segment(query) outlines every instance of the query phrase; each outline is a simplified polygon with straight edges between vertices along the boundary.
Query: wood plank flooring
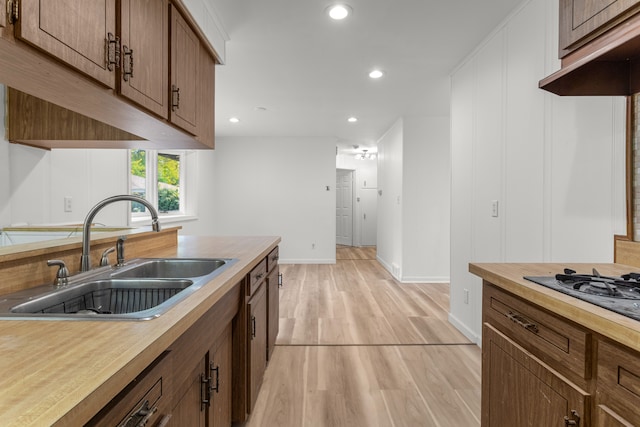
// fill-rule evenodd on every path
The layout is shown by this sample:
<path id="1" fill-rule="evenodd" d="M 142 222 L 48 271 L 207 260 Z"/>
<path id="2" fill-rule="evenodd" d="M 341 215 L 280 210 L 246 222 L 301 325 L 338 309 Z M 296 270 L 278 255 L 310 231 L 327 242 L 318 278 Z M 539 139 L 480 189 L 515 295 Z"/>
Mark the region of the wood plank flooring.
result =
<path id="1" fill-rule="evenodd" d="M 481 363 L 480 350 L 447 322 L 449 293 L 447 284 L 399 284 L 375 259 L 375 248 L 344 248 L 335 265 L 280 265 L 284 283 L 280 293 L 280 332 L 255 409 L 246 426 L 311 427 L 356 426 L 480 426 L 480 385 Z"/>

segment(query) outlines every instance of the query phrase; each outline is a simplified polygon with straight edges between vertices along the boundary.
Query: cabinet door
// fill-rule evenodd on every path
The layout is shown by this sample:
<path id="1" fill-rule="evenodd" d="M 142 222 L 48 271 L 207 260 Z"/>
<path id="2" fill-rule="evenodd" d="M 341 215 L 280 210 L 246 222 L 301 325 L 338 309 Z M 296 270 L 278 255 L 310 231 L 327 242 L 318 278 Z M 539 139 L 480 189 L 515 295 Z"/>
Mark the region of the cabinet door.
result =
<path id="1" fill-rule="evenodd" d="M 250 340 L 248 361 L 249 359 L 249 381 L 248 392 L 249 414 L 253 410 L 263 378 L 266 367 L 267 329 L 267 311 L 266 288 L 264 281 L 248 303 L 249 317 L 249 334 Z"/>
<path id="2" fill-rule="evenodd" d="M 635 425 L 630 422 L 626 420 L 614 411 L 604 405 L 597 405 L 596 410 L 596 425 L 599 427 L 632 427 Z"/>
<path id="3" fill-rule="evenodd" d="M 231 426 L 231 413 L 232 395 L 231 391 L 232 381 L 232 343 L 231 324 L 219 339 L 215 347 L 210 355 L 209 367 L 212 380 L 211 400 L 210 415 L 209 413 L 210 426 L 219 427 L 227 427 Z"/>
<path id="4" fill-rule="evenodd" d="M 168 5 L 167 0 L 121 0 L 120 16 L 121 28 L 121 60 L 119 84 L 119 90 L 121 94 L 137 104 L 166 119 L 168 115 L 168 47 L 169 41 L 168 24 Z"/>
<path id="5" fill-rule="evenodd" d="M 115 72 L 108 68 L 105 51 L 110 33 L 115 37 L 116 29 L 116 11 L 115 0 L 59 0 L 53 1 L 21 0 L 19 16 L 15 29 L 16 37 L 44 51 L 113 89 L 115 85 Z"/>
<path id="6" fill-rule="evenodd" d="M 482 425 L 500 427 L 510 425 L 531 425 L 531 420 L 535 420 L 535 425 L 545 426 L 564 425 L 565 417 L 575 420 L 588 414 L 589 395 L 574 385 L 566 381 L 558 374 L 510 339 L 485 322 L 483 329 L 482 418 Z"/>
<path id="7" fill-rule="evenodd" d="M 199 39 L 176 9 L 172 7 L 171 12 L 171 92 L 170 121 L 190 133 L 196 134 L 197 122 L 197 103 L 198 97 L 197 90 L 200 47 Z"/>
<path id="8" fill-rule="evenodd" d="M 571 50 L 572 46 L 591 34 L 594 36 L 606 30 L 630 15 L 634 6 L 640 2 L 640 0 L 560 0 L 560 57 L 562 57 Z"/>
<path id="9" fill-rule="evenodd" d="M 604 340 L 599 340 L 597 354 L 598 365 L 597 372 L 597 412 L 598 420 L 603 420 L 601 425 L 622 425 L 640 425 L 640 413 L 638 409 L 640 405 L 640 353 L 614 343 Z"/>
<path id="10" fill-rule="evenodd" d="M 172 411 L 171 426 L 182 426 L 205 427 L 206 402 L 203 403 L 203 399 L 206 393 L 205 386 L 202 375 L 206 360 L 204 356 L 193 368 L 188 375 L 188 386 L 181 396 L 175 396 L 174 399 L 177 402 Z M 180 363 L 177 360 L 173 363 Z"/>
<path id="11" fill-rule="evenodd" d="M 279 288 L 278 283 L 279 269 L 277 264 L 267 277 L 268 307 L 268 315 L 267 324 L 268 322 L 267 360 L 271 359 L 273 351 L 274 350 L 279 329 Z"/>

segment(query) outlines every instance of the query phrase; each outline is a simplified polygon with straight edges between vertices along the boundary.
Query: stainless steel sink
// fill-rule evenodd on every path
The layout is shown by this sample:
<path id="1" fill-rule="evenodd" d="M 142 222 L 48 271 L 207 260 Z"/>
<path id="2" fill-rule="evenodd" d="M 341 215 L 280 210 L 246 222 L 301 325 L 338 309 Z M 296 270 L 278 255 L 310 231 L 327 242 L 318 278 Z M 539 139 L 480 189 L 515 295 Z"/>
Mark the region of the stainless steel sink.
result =
<path id="1" fill-rule="evenodd" d="M 222 259 L 209 259 L 191 258 L 187 259 L 177 258 L 172 258 L 168 259 L 154 259 L 140 260 L 132 266 L 125 265 L 121 270 L 112 274 L 113 277 L 126 278 L 185 278 L 205 276 L 226 265 L 228 260 Z"/>
<path id="2" fill-rule="evenodd" d="M 0 296 L 0 318 L 30 319 L 123 320 L 148 320 L 159 316 L 178 302 L 204 285 L 237 261 L 236 259 L 208 258 L 148 258 L 131 260 L 124 267 L 106 267 L 83 273 L 71 277 L 67 286 L 56 288 L 50 284 L 8 295 Z"/>

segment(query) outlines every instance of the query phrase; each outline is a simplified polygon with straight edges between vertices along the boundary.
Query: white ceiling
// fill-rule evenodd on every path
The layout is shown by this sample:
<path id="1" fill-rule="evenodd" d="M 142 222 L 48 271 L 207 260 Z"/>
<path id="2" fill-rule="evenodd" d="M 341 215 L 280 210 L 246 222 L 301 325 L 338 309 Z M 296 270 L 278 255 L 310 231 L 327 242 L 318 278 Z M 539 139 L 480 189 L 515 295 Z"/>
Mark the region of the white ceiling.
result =
<path id="1" fill-rule="evenodd" d="M 324 10 L 335 2 L 320 0 L 210 0 L 229 38 L 226 47 L 226 64 L 216 68 L 216 136 L 299 136 L 332 137 L 340 147 L 375 148 L 375 142 L 402 115 L 447 115 L 449 111 L 449 73 L 523 0 L 345 0 L 354 13 L 344 21 L 331 21 Z M 369 79 L 368 72 L 375 67 L 383 69 L 387 75 L 378 80 Z M 242 121 L 234 125 L 228 121 L 233 115 Z M 350 115 L 360 119 L 354 124 L 346 122 Z"/>

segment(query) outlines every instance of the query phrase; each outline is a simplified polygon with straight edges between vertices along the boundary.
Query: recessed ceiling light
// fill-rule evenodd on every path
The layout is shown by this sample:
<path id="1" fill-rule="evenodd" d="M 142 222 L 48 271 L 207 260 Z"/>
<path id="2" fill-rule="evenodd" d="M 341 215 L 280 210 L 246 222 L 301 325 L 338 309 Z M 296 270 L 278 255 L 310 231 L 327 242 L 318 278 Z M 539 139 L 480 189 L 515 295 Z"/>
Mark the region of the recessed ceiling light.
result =
<path id="1" fill-rule="evenodd" d="M 357 122 L 358 120 L 357 118 L 352 116 L 353 117 L 349 117 L 347 120 L 348 122 L 353 123 Z"/>
<path id="2" fill-rule="evenodd" d="M 232 117 L 228 120 L 232 123 L 238 123 L 240 120 L 236 117 Z"/>
<path id="3" fill-rule="evenodd" d="M 373 79 L 377 79 L 381 78 L 384 74 L 384 72 L 378 69 L 374 69 L 369 73 L 369 77 Z"/>
<path id="4" fill-rule="evenodd" d="M 343 20 L 351 14 L 352 10 L 350 6 L 343 4 L 335 4 L 337 5 L 330 6 L 327 10 L 328 15 L 335 20 Z"/>

